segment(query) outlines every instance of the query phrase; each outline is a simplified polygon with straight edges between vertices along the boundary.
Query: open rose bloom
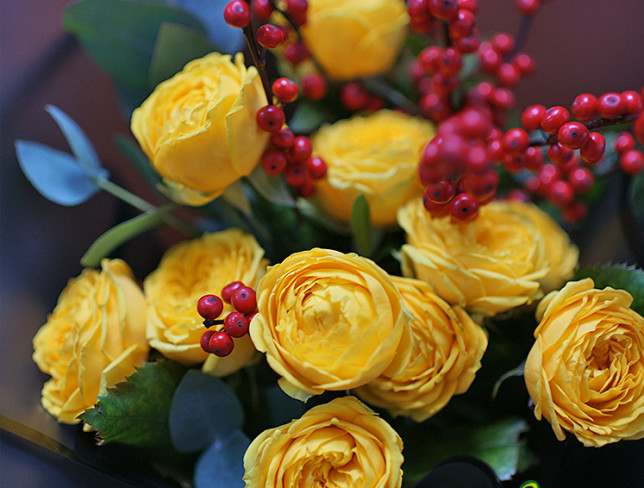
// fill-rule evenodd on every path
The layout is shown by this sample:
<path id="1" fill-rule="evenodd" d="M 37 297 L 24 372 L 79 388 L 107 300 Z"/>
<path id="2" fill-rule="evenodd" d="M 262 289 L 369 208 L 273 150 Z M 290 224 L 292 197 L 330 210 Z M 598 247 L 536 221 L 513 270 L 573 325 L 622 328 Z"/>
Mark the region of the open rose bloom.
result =
<path id="1" fill-rule="evenodd" d="M 525 382 L 535 406 L 535 414 L 538 419 L 545 417 L 551 424 L 558 439 L 563 441 L 566 431 L 573 433 L 584 445 L 597 447 L 624 439 L 639 439 L 644 437 L 644 318 L 630 308 L 632 297 L 626 291 L 609 288 L 595 289 L 591 278 L 575 282 L 570 282 L 560 291 L 551 293 L 542 300 L 537 311 L 537 319 L 541 321 L 535 332 L 536 341 L 528 356 L 525 366 Z"/>

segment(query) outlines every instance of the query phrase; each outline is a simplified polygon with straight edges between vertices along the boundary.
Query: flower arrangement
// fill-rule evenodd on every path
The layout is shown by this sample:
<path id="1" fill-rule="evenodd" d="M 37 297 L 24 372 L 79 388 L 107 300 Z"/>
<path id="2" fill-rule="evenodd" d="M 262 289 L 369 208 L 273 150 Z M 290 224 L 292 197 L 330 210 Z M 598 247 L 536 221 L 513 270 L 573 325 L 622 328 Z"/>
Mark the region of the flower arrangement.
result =
<path id="1" fill-rule="evenodd" d="M 198 3 L 83 0 L 66 8 L 64 22 L 118 86 L 137 143 L 121 139 L 121 149 L 149 180 L 159 201 L 153 204 L 114 184 L 82 129 L 58 107 L 47 108 L 69 142 L 71 154 L 30 141 L 17 141 L 16 150 L 23 173 L 44 196 L 61 205 L 78 205 L 103 189 L 140 210 L 141 214 L 106 231 L 80 261 L 86 269 L 65 287 L 54 310 L 33 339 L 34 362 L 51 377 L 42 388 L 42 406 L 61 423 L 80 424 L 103 444 L 121 445 L 181 485 L 199 488 L 290 486 L 384 487 L 477 486 L 557 486 L 541 471 L 554 440 L 605 449 L 617 443 L 641 450 L 644 429 L 644 273 L 636 265 L 579 265 L 579 249 L 566 230 L 589 219 L 604 196 L 603 185 L 613 177 L 623 182 L 623 211 L 636 258 L 641 257 L 644 183 L 644 90 L 578 95 L 569 107 L 531 105 L 517 112 L 513 89 L 535 70 L 535 60 L 522 49 L 530 24 L 541 7 L 539 0 L 515 0 L 523 20 L 518 35 L 477 32 L 478 0 L 251 0 L 234 0 L 200 10 Z M 150 274 L 138 277 L 117 253 L 120 245 L 163 224 L 181 233 Z M 91 28 L 108 9 L 112 20 L 154 45 L 153 56 L 143 57 L 136 42 L 106 43 Z M 543 423 L 551 426 L 544 441 Z"/>

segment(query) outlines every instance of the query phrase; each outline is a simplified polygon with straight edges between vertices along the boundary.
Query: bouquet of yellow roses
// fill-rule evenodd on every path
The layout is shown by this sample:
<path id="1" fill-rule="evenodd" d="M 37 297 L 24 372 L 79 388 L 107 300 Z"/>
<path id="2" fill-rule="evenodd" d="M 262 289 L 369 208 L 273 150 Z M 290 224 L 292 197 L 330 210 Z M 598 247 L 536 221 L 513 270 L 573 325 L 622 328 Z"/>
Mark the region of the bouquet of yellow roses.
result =
<path id="1" fill-rule="evenodd" d="M 18 141 L 15 148 L 24 174 L 43 195 L 61 205 L 78 205 L 104 189 L 142 212 L 101 235 L 81 259 L 85 270 L 66 285 L 53 311 L 33 339 L 34 362 L 51 377 L 42 388 L 42 406 L 61 423 L 82 425 L 84 433 L 142 459 L 178 484 L 197 488 L 322 486 L 337 487 L 525 486 L 562 486 L 544 470 L 560 440 L 581 457 L 594 446 L 608 453 L 615 445 L 641 452 L 644 423 L 644 275 L 636 266 L 579 266 L 579 249 L 566 230 L 591 218 L 612 179 L 617 180 L 634 259 L 643 257 L 644 110 L 642 86 L 620 93 L 580 94 L 569 107 L 532 105 L 516 113 L 513 90 L 536 66 L 523 47 L 529 26 L 541 7 L 539 0 L 516 0 L 522 23 L 517 35 L 477 31 L 478 0 L 251 0 L 236 0 L 204 6 L 197 1 L 83 0 L 66 8 L 63 22 L 117 85 L 136 142 L 121 137 L 119 147 L 152 184 L 157 202 L 149 202 L 113 183 L 87 136 L 68 114 L 53 105 L 47 108 L 69 142 L 71 154 L 30 141 Z M 163 224 L 175 228 L 182 239 L 168 247 L 152 273 L 137 277 L 118 251 L 128 241 Z"/>

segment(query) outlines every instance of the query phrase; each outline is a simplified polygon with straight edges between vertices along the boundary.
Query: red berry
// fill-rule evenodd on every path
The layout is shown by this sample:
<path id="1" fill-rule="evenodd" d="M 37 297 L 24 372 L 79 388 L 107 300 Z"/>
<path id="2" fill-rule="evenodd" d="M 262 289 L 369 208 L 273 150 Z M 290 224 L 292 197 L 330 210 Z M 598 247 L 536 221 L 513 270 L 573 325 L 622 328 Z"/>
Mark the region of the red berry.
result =
<path id="1" fill-rule="evenodd" d="M 314 195 L 316 190 L 315 184 L 313 178 L 309 176 L 307 176 L 303 183 L 297 187 L 299 196 L 303 198 L 308 198 Z"/>
<path id="2" fill-rule="evenodd" d="M 243 313 L 239 312 L 231 312 L 225 317 L 224 322 L 224 329 L 226 333 L 232 337 L 239 338 L 246 334 L 248 331 L 250 321 Z"/>
<path id="3" fill-rule="evenodd" d="M 508 89 L 503 87 L 493 89 L 495 90 L 492 93 L 490 102 L 494 106 L 504 110 L 510 109 L 514 105 L 515 101 L 515 97 L 512 91 Z"/>
<path id="4" fill-rule="evenodd" d="M 458 4 L 460 9 L 464 9 L 469 11 L 475 14 L 478 12 L 479 4 L 479 0 L 458 0 Z"/>
<path id="5" fill-rule="evenodd" d="M 327 83 L 325 79 L 322 75 L 315 73 L 310 73 L 302 77 L 300 81 L 301 86 L 304 97 L 314 101 L 319 100 L 325 96 L 327 88 Z"/>
<path id="6" fill-rule="evenodd" d="M 574 155 L 574 150 L 565 147 L 558 143 L 557 143 L 550 146 L 548 150 L 548 156 L 550 160 L 560 166 L 564 165 L 569 162 L 570 162 Z"/>
<path id="7" fill-rule="evenodd" d="M 621 97 L 618 93 L 606 93 L 599 97 L 597 101 L 597 111 L 601 117 L 609 119 L 615 118 L 621 116 L 624 112 L 625 106 Z"/>
<path id="8" fill-rule="evenodd" d="M 285 180 L 290 186 L 298 187 L 304 184 L 307 178 L 308 174 L 307 169 L 305 164 L 301 163 L 294 163 L 288 165 L 284 173 Z"/>
<path id="9" fill-rule="evenodd" d="M 570 119 L 570 114 L 566 108 L 559 106 L 554 106 L 547 109 L 541 120 L 541 128 L 549 134 L 555 134 L 563 124 L 567 123 Z"/>
<path id="10" fill-rule="evenodd" d="M 369 94 L 361 83 L 355 82 L 351 82 L 344 85 L 341 89 L 340 96 L 343 104 L 349 111 L 358 111 L 364 109 L 369 102 Z"/>
<path id="11" fill-rule="evenodd" d="M 637 117 L 637 118 L 633 124 L 632 128 L 635 136 L 638 141 L 642 144 L 644 144 L 644 112 Z"/>
<path id="12" fill-rule="evenodd" d="M 497 52 L 503 56 L 505 56 L 509 54 L 513 51 L 515 44 L 513 36 L 507 33 L 502 33 L 502 32 L 494 35 L 491 42 L 493 47 Z"/>
<path id="13" fill-rule="evenodd" d="M 570 203 L 574 198 L 574 192 L 572 186 L 567 181 L 559 180 L 552 183 L 550 187 L 549 194 L 549 200 L 554 204 L 558 206 L 564 206 Z"/>
<path id="14" fill-rule="evenodd" d="M 483 144 L 475 144 L 470 146 L 467 152 L 465 162 L 464 171 L 476 174 L 485 173 L 491 166 L 492 160 L 490 159 L 488 151 Z"/>
<path id="15" fill-rule="evenodd" d="M 583 219 L 588 213 L 588 208 L 585 203 L 580 201 L 574 200 L 566 205 L 563 210 L 563 217 L 567 222 L 572 223 L 576 223 Z"/>
<path id="16" fill-rule="evenodd" d="M 533 57 L 525 53 L 520 53 L 514 57 L 513 63 L 519 70 L 522 74 L 528 76 L 534 73 L 536 69 L 536 63 Z"/>
<path id="17" fill-rule="evenodd" d="M 462 184 L 465 191 L 480 201 L 484 200 L 495 194 L 499 183 L 499 176 L 497 172 L 491 169 L 481 174 L 467 174 L 463 177 Z"/>
<path id="18" fill-rule="evenodd" d="M 594 177 L 591 171 L 584 167 L 578 167 L 569 173 L 567 177 L 575 193 L 580 194 L 584 194 L 588 192 L 593 187 L 594 183 Z"/>
<path id="19" fill-rule="evenodd" d="M 446 97 L 452 93 L 459 83 L 459 79 L 457 75 L 453 74 L 449 74 L 442 72 L 438 72 L 432 76 L 432 81 L 435 91 L 438 95 Z"/>
<path id="20" fill-rule="evenodd" d="M 454 19 L 457 15 L 459 7 L 458 0 L 429 0 L 428 5 L 430 13 L 435 17 L 441 20 L 445 20 L 446 21 Z"/>
<path id="21" fill-rule="evenodd" d="M 449 211 L 453 219 L 459 222 L 465 222 L 473 220 L 478 215 L 479 207 L 479 203 L 473 196 L 466 193 L 460 193 L 453 198 L 449 204 Z"/>
<path id="22" fill-rule="evenodd" d="M 477 34 L 469 36 L 456 38 L 454 43 L 456 47 L 461 54 L 468 54 L 473 53 L 477 51 L 480 45 L 480 38 Z M 473 30 L 476 32 L 476 29 Z"/>
<path id="23" fill-rule="evenodd" d="M 515 4 L 517 8 L 521 14 L 529 16 L 534 15 L 537 11 L 540 5 L 539 0 L 515 0 Z"/>
<path id="24" fill-rule="evenodd" d="M 232 296 L 235 291 L 240 288 L 244 286 L 243 282 L 239 281 L 235 281 L 228 284 L 222 289 L 221 294 L 221 298 L 227 303 L 231 303 Z"/>
<path id="25" fill-rule="evenodd" d="M 208 329 L 202 334 L 200 340 L 200 344 L 203 350 L 209 353 L 210 353 L 214 352 L 210 349 L 209 342 L 211 338 L 216 332 L 216 330 L 212 329 Z"/>
<path id="26" fill-rule="evenodd" d="M 538 171 L 543 165 L 544 157 L 543 152 L 540 147 L 531 146 L 526 149 L 523 155 L 526 169 L 533 171 Z"/>
<path id="27" fill-rule="evenodd" d="M 251 8 L 254 14 L 258 19 L 263 21 L 268 20 L 271 16 L 274 10 L 273 5 L 270 0 L 253 0 L 251 4 Z"/>
<path id="28" fill-rule="evenodd" d="M 257 30 L 256 37 L 257 41 L 260 45 L 269 49 L 275 48 L 279 46 L 286 40 L 286 36 L 284 31 L 280 28 L 274 25 L 270 24 L 264 24 Z"/>
<path id="29" fill-rule="evenodd" d="M 259 127 L 263 130 L 269 132 L 276 132 L 281 129 L 285 122 L 285 115 L 281 108 L 275 105 L 268 105 L 258 109 L 256 116 L 256 120 Z"/>
<path id="30" fill-rule="evenodd" d="M 237 28 L 244 28 L 250 23 L 251 17 L 251 12 L 248 3 L 242 0 L 233 0 L 228 3 L 224 9 L 224 20 L 230 25 Z"/>
<path id="31" fill-rule="evenodd" d="M 308 7 L 308 0 L 287 0 L 286 4 L 287 6 L 287 10 L 289 14 L 294 15 L 305 13 Z"/>
<path id="32" fill-rule="evenodd" d="M 567 122 L 559 128 L 557 135 L 559 143 L 563 146 L 570 149 L 578 149 L 585 145 L 589 138 L 589 131 L 583 123 L 572 121 L 574 122 Z"/>
<path id="33" fill-rule="evenodd" d="M 429 184 L 425 189 L 423 197 L 428 198 L 433 202 L 439 204 L 444 204 L 449 202 L 454 196 L 456 192 L 456 186 L 448 180 L 443 179 L 437 182 Z"/>
<path id="34" fill-rule="evenodd" d="M 522 154 L 527 148 L 530 142 L 529 136 L 525 130 L 519 128 L 515 128 L 507 131 L 503 137 L 503 148 L 506 153 L 515 156 Z"/>
<path id="35" fill-rule="evenodd" d="M 406 3 L 407 10 L 410 17 L 415 18 L 420 18 L 429 16 L 428 4 L 428 0 L 408 0 Z"/>
<path id="36" fill-rule="evenodd" d="M 474 109 L 465 109 L 459 114 L 460 123 L 460 127 L 466 137 L 471 138 L 481 138 L 485 136 L 490 126 L 490 121 L 485 117 L 481 111 Z"/>
<path id="37" fill-rule="evenodd" d="M 306 165 L 309 173 L 313 179 L 320 179 L 325 177 L 327 173 L 327 165 L 325 161 L 321 158 L 316 156 L 310 158 L 306 161 Z"/>
<path id="38" fill-rule="evenodd" d="M 459 73 L 463 65 L 463 61 L 462 56 L 459 51 L 453 48 L 449 47 L 444 49 L 440 56 L 438 60 L 438 69 L 443 73 L 449 75 L 454 75 Z"/>
<path id="39" fill-rule="evenodd" d="M 479 54 L 478 52 L 479 61 L 483 70 L 489 73 L 495 73 L 501 64 L 502 62 L 502 56 L 495 50 L 492 47 L 489 43 L 482 43 L 479 48 Z"/>
<path id="40" fill-rule="evenodd" d="M 470 36 L 475 24 L 475 17 L 474 13 L 466 9 L 460 8 L 455 19 L 450 22 L 449 27 L 450 35 L 456 39 Z"/>
<path id="41" fill-rule="evenodd" d="M 624 113 L 627 115 L 638 114 L 644 109 L 641 95 L 634 91 L 626 91 L 621 93 L 621 98 L 624 105 Z"/>
<path id="42" fill-rule="evenodd" d="M 571 109 L 573 116 L 580 121 L 585 122 L 589 121 L 595 118 L 597 114 L 597 100 L 595 96 L 591 94 L 585 93 L 577 96 L 574 100 Z"/>
<path id="43" fill-rule="evenodd" d="M 272 144 L 279 148 L 284 149 L 289 149 L 293 144 L 295 137 L 292 131 L 287 128 L 283 128 L 278 131 L 271 134 L 270 140 Z"/>
<path id="44" fill-rule="evenodd" d="M 294 101 L 297 98 L 299 91 L 297 84 L 291 80 L 285 77 L 280 77 L 273 82 L 272 87 L 272 91 L 275 96 L 281 101 L 286 103 Z"/>
<path id="45" fill-rule="evenodd" d="M 616 139 L 615 138 L 614 147 L 615 151 L 620 154 L 628 150 L 635 148 L 636 144 L 635 140 L 632 134 L 628 132 L 624 131 L 620 132 Z"/>
<path id="46" fill-rule="evenodd" d="M 436 122 L 440 122 L 450 116 L 451 112 L 450 106 L 448 101 L 445 97 L 434 92 L 432 93 L 428 93 L 423 95 L 420 100 L 420 104 L 421 112 L 428 118 Z"/>
<path id="47" fill-rule="evenodd" d="M 438 70 L 439 59 L 443 51 L 441 47 L 433 45 L 425 48 L 420 52 L 417 58 L 424 71 L 427 73 L 432 73 Z"/>
<path id="48" fill-rule="evenodd" d="M 293 160 L 298 163 L 304 163 L 311 156 L 312 150 L 312 144 L 309 138 L 305 136 L 296 136 L 293 145 L 290 149 L 290 156 Z"/>
<path id="49" fill-rule="evenodd" d="M 424 207 L 431 215 L 431 216 L 436 218 L 446 216 L 449 212 L 449 204 L 447 203 L 442 204 L 438 204 L 434 202 L 430 199 L 423 195 L 423 203 Z"/>
<path id="50" fill-rule="evenodd" d="M 541 121 L 546 111 L 546 107 L 540 104 L 536 104 L 530 106 L 524 110 L 521 116 L 521 122 L 523 126 L 526 130 L 533 131 L 539 129 L 541 126 Z"/>
<path id="51" fill-rule="evenodd" d="M 513 156 L 509 154 L 505 154 L 503 158 L 503 164 L 506 170 L 510 173 L 515 174 L 519 172 L 525 168 L 525 158 L 521 155 L 517 156 Z"/>
<path id="52" fill-rule="evenodd" d="M 496 77 L 500 84 L 504 86 L 512 87 L 516 85 L 520 80 L 521 74 L 520 70 L 512 63 L 508 62 L 503 62 L 498 68 L 496 72 Z"/>
<path id="53" fill-rule="evenodd" d="M 266 173 L 273 176 L 281 174 L 286 168 L 288 160 L 286 156 L 282 150 L 274 148 L 270 148 L 264 152 L 261 158 L 261 163 L 263 168 Z"/>
<path id="54" fill-rule="evenodd" d="M 208 343 L 208 347 L 212 353 L 219 357 L 223 357 L 227 356 L 232 352 L 234 345 L 232 338 L 224 331 L 220 331 L 213 334 L 210 338 Z"/>
<path id="55" fill-rule="evenodd" d="M 503 149 L 502 140 L 500 139 L 493 139 L 487 143 L 487 156 L 490 161 L 495 162 L 501 161 L 505 153 Z"/>
<path id="56" fill-rule="evenodd" d="M 241 286 L 232 294 L 231 301 L 232 304 L 237 311 L 245 314 L 253 312 L 257 306 L 256 297 L 256 293 L 254 289 L 246 286 Z"/>
<path id="57" fill-rule="evenodd" d="M 284 50 L 284 55 L 287 60 L 293 65 L 297 65 L 310 58 L 310 54 L 308 50 L 303 42 L 297 41 L 287 46 Z"/>
<path id="58" fill-rule="evenodd" d="M 580 150 L 580 157 L 586 162 L 590 164 L 598 163 L 603 157 L 605 149 L 605 138 L 600 132 L 589 132 L 589 139 L 585 145 Z"/>
<path id="59" fill-rule="evenodd" d="M 634 176 L 641 173 L 644 169 L 644 153 L 636 149 L 631 149 L 622 154 L 619 158 L 619 165 L 623 172 L 629 175 Z"/>
<path id="60" fill-rule="evenodd" d="M 222 299 L 214 295 L 209 294 L 201 297 L 198 301 L 197 306 L 197 310 L 200 316 L 207 320 L 215 320 L 222 313 L 224 305 Z"/>

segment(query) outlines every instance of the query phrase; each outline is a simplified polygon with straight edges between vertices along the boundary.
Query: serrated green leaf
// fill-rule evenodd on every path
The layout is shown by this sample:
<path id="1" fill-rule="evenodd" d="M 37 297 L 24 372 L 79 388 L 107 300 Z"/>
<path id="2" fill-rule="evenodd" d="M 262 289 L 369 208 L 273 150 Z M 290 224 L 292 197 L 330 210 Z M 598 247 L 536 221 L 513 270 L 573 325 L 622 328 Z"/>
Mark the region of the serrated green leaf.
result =
<path id="1" fill-rule="evenodd" d="M 371 255 L 371 221 L 369 203 L 364 195 L 360 194 L 355 199 L 353 203 L 351 218 L 351 228 L 356 247 L 359 254 L 367 257 Z"/>
<path id="2" fill-rule="evenodd" d="M 154 211 L 144 213 L 136 217 L 121 223 L 104 233 L 96 240 L 92 244 L 81 259 L 81 264 L 86 267 L 94 267 L 98 265 L 103 258 L 108 256 L 114 249 L 136 236 L 162 223 L 170 212 L 176 208 L 176 204 L 168 204 L 158 208 Z"/>
<path id="3" fill-rule="evenodd" d="M 84 412 L 79 418 L 97 431 L 101 444 L 116 442 L 136 447 L 157 450 L 171 448 L 168 419 L 172 398 L 175 390 L 186 370 L 184 367 L 172 361 L 163 359 L 156 362 L 145 363 L 124 381 L 109 389 L 107 393 L 99 397 L 98 401 L 94 407 Z"/>
<path id="4" fill-rule="evenodd" d="M 241 430 L 235 430 L 212 444 L 200 457 L 195 466 L 194 483 L 196 488 L 242 488 L 245 484 L 243 480 L 244 471 L 243 460 L 244 455 L 250 443 L 249 439 Z"/>
<path id="5" fill-rule="evenodd" d="M 244 419 L 242 406 L 232 389 L 219 379 L 196 370 L 190 370 L 185 375 L 175 392 L 170 409 L 169 420 L 170 433 L 173 445 L 180 452 L 194 452 L 202 450 L 217 440 L 222 439 L 241 427 Z"/>
<path id="6" fill-rule="evenodd" d="M 18 162 L 24 174 L 37 191 L 46 198 L 55 203 L 66 206 L 73 206 L 85 202 L 101 189 L 89 178 L 85 170 L 79 165 L 77 160 L 70 154 L 36 142 L 17 140 L 15 146 Z"/>
<path id="7" fill-rule="evenodd" d="M 167 22 L 184 25 L 202 33 L 206 33 L 202 25 L 196 18 L 183 9 L 152 2 L 124 0 L 85 0 L 71 4 L 63 13 L 63 24 L 66 29 L 79 38 L 88 54 L 120 85 L 131 90 L 136 90 L 144 97 L 150 91 L 149 78 L 149 71 L 158 31 L 162 23 Z"/>
<path id="8" fill-rule="evenodd" d="M 405 461 L 403 468 L 405 475 L 405 486 L 412 486 L 437 464 L 450 457 L 458 455 L 470 455 L 483 461 L 490 466 L 501 480 L 510 479 L 517 471 L 522 443 L 519 439 L 520 435 L 528 429 L 527 423 L 522 419 L 512 418 L 477 427 L 465 426 L 451 429 L 449 438 L 432 438 L 418 428 L 412 430 L 411 437 L 404 439 L 405 445 Z"/>
<path id="9" fill-rule="evenodd" d="M 633 301 L 631 308 L 640 314 L 644 316 L 644 270 L 639 269 L 631 266 L 619 265 L 606 265 L 595 267 L 586 267 L 578 269 L 575 274 L 575 280 L 589 277 L 593 279 L 596 288 L 611 287 L 615 289 L 622 289 L 628 291 L 633 297 Z"/>
<path id="10" fill-rule="evenodd" d="M 215 50 L 214 46 L 209 42 L 205 35 L 186 26 L 168 23 L 161 24 L 152 56 L 149 75 L 150 86 L 155 86 L 165 80 L 170 78 L 179 71 L 190 61 L 201 57 Z"/>

